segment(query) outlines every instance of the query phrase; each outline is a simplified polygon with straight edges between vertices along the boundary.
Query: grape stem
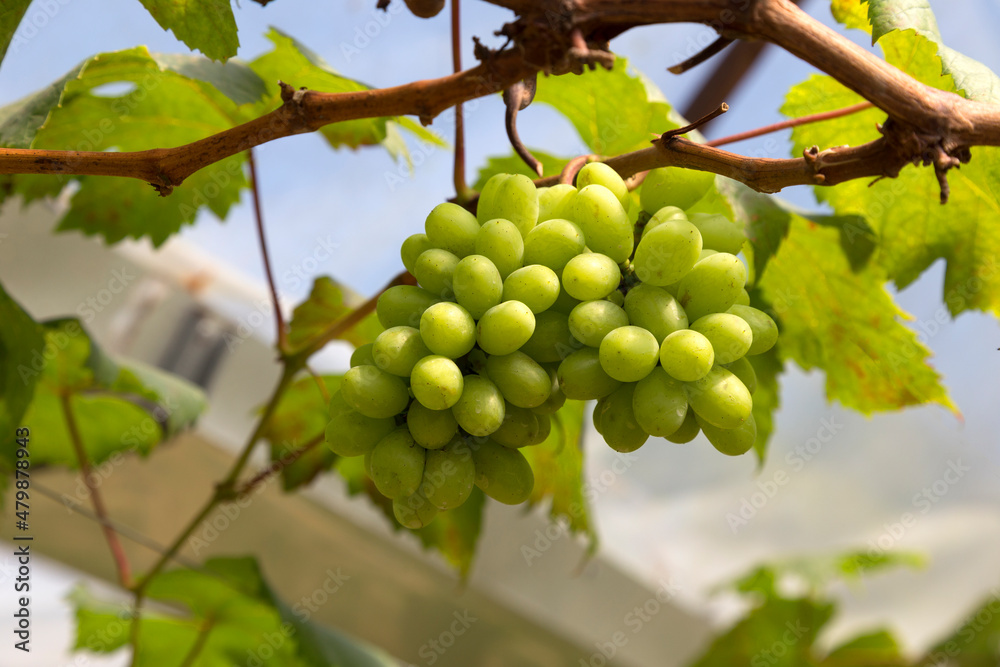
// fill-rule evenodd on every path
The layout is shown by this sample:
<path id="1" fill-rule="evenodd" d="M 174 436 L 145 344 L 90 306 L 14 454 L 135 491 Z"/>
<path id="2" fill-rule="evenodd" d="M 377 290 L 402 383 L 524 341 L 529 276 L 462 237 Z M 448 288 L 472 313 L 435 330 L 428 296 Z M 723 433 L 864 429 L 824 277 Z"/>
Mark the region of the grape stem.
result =
<path id="1" fill-rule="evenodd" d="M 247 151 L 247 156 L 250 174 L 250 181 L 255 217 L 255 223 L 261 251 L 265 273 L 275 313 L 277 345 L 279 350 L 284 350 L 287 346 L 287 335 L 285 322 L 281 308 L 271 265 L 270 257 L 264 231 L 263 216 L 259 190 L 259 180 L 254 157 L 254 151 L 251 149 Z"/>

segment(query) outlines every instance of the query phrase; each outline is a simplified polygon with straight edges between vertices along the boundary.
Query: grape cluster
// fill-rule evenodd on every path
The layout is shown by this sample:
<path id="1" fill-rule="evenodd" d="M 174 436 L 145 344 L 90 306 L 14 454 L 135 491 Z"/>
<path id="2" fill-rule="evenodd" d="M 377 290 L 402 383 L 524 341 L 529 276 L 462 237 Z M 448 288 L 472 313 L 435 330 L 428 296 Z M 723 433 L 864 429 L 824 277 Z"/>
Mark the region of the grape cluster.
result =
<path id="1" fill-rule="evenodd" d="M 597 400 L 593 422 L 608 444 L 620 452 L 634 451 L 652 435 L 687 443 L 701 430 L 722 453 L 740 455 L 750 449 L 757 434 L 751 412 L 755 375 L 745 356 L 764 352 L 776 342 L 778 328 L 766 314 L 749 306 L 744 263 L 736 257 L 745 239 L 741 228 L 721 215 L 684 214 L 711 187 L 713 175 L 676 168 L 650 171 L 640 193 L 647 220 L 636 243 L 637 227 L 627 212 L 632 198 L 619 175 L 603 163 L 591 163 L 578 172 L 577 186 L 563 184 L 538 190 L 526 176 L 500 174 L 490 179 L 482 190 L 476 216 L 454 203 L 438 204 L 426 219 L 425 232 L 407 237 L 401 248 L 402 263 L 420 284 L 394 286 L 381 294 L 375 311 L 384 330 L 373 343 L 358 348 L 330 406 L 327 443 L 340 456 L 364 456 L 365 470 L 381 494 L 391 499 L 397 521 L 411 529 L 427 525 L 439 511 L 460 506 L 477 485 L 492 498 L 511 505 L 526 501 L 534 485 L 532 469 L 519 448 L 543 443 L 551 429 L 551 417 L 567 399 Z"/>

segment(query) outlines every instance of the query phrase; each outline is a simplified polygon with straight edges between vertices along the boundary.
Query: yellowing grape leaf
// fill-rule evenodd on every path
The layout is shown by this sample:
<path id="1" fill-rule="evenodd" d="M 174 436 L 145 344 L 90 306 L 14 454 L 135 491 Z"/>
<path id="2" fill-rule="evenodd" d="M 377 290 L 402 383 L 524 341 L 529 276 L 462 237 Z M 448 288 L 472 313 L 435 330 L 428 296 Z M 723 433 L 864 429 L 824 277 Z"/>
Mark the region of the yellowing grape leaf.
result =
<path id="1" fill-rule="evenodd" d="M 906 317 L 883 287 L 883 276 L 875 266 L 855 273 L 844 255 L 831 251 L 840 242 L 838 229 L 818 225 L 791 213 L 788 234 L 756 285 L 781 328 L 779 352 L 782 359 L 791 359 L 807 370 L 818 368 L 825 370 L 827 397 L 866 414 L 876 411 L 900 409 L 904 406 L 935 402 L 955 411 L 937 372 L 925 363 L 930 352 L 900 320 Z"/>
<path id="2" fill-rule="evenodd" d="M 829 188 L 815 187 L 817 198 L 830 204 L 838 214 L 863 216 L 879 240 L 873 259 L 899 288 L 906 287 L 939 258 L 947 261 L 943 298 L 953 316 L 971 308 L 1000 314 L 1000 171 L 1000 148 L 978 147 L 972 150 L 972 162 L 948 173 L 951 192 L 948 204 L 940 206 L 938 183 L 931 168 L 905 167 L 897 179 L 883 179 L 871 185 L 860 179 Z M 940 76 L 941 66 L 934 43 L 910 31 L 896 31 L 886 34 L 880 41 L 888 60 L 928 84 L 947 90 L 956 88 L 950 76 Z M 844 144 L 857 145 L 879 137 L 874 123 L 884 121 L 885 113 L 875 109 L 829 121 L 797 127 L 793 131 L 794 155 L 815 144 L 821 148 Z M 829 77 L 814 76 L 791 90 L 781 111 L 791 117 L 847 106 L 862 99 Z"/>

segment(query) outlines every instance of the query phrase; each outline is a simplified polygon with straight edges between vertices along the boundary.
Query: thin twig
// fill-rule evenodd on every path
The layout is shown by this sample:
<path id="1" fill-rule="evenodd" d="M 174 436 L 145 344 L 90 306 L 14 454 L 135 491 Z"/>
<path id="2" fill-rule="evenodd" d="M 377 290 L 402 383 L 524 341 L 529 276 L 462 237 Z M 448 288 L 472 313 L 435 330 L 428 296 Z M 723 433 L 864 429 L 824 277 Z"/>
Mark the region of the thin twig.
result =
<path id="1" fill-rule="evenodd" d="M 720 52 L 728 46 L 733 43 L 733 39 L 725 37 L 719 37 L 710 45 L 690 58 L 682 62 L 668 68 L 668 71 L 674 74 L 681 74 L 699 65 Z"/>
<path id="2" fill-rule="evenodd" d="M 69 433 L 71 442 L 80 466 L 80 471 L 90 496 L 96 516 L 99 518 L 102 529 L 114 560 L 120 585 L 126 589 L 130 587 L 132 579 L 129 561 L 116 532 L 109 521 L 107 511 L 98 487 L 92 475 L 92 469 L 82 441 L 76 420 L 72 410 L 70 394 L 61 394 L 61 402 Z"/>
<path id="3" fill-rule="evenodd" d="M 207 642 L 209 636 L 216 623 L 215 618 L 207 617 L 199 628 L 199 632 L 194 643 L 182 662 L 181 667 L 190 667 L 195 664 L 195 661 L 203 650 Z"/>
<path id="4" fill-rule="evenodd" d="M 725 113 L 729 110 L 728 104 L 722 103 L 714 110 L 687 125 L 664 132 L 659 138 L 653 141 L 666 142 L 673 138 L 678 137 L 689 132 L 693 131 L 717 117 Z"/>
<path id="5" fill-rule="evenodd" d="M 280 472 L 297 461 L 304 455 L 325 441 L 325 433 L 320 433 L 307 441 L 299 448 L 290 453 L 286 456 L 281 457 L 278 461 L 274 461 L 260 471 L 243 485 L 237 493 L 238 497 L 245 497 L 258 486 L 272 476 Z"/>
<path id="6" fill-rule="evenodd" d="M 517 118 L 519 111 L 527 107 L 533 99 L 535 91 L 535 80 L 531 78 L 514 83 L 502 94 L 506 109 L 505 114 L 505 129 L 509 140 L 516 153 L 525 163 L 530 168 L 541 178 L 543 172 L 543 164 L 533 155 L 520 138 L 517 128 Z"/>
<path id="7" fill-rule="evenodd" d="M 308 364 L 306 364 L 305 369 L 311 376 L 314 380 L 325 402 L 329 403 L 331 396 L 321 376 Z"/>
<path id="8" fill-rule="evenodd" d="M 247 151 L 251 182 L 251 190 L 253 199 L 256 227 L 268 285 L 271 294 L 275 316 L 277 331 L 277 345 L 279 350 L 286 350 L 287 336 L 286 327 L 273 274 L 264 228 L 262 207 L 260 201 L 260 184 L 256 167 L 253 148 Z"/>
<path id="9" fill-rule="evenodd" d="M 824 121 L 856 113 L 874 107 L 872 103 L 868 101 L 840 109 L 790 119 L 748 131 L 709 141 L 705 145 L 715 147 L 730 144 L 790 128 L 802 125 Z"/>
<path id="10" fill-rule="evenodd" d="M 465 145 L 463 104 L 459 102 L 455 107 L 455 149 L 453 178 L 457 202 L 462 203 L 467 199 L 469 194 L 466 178 Z M 453 72 L 458 73 L 462 71 L 461 57 L 460 0 L 451 0 L 451 43 L 453 67 Z"/>

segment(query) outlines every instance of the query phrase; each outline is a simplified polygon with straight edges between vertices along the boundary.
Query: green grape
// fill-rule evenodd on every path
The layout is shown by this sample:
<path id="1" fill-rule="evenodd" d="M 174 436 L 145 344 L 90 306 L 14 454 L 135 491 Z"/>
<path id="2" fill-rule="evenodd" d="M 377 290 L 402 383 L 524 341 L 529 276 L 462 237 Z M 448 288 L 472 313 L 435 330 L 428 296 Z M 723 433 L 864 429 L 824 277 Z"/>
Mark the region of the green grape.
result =
<path id="1" fill-rule="evenodd" d="M 426 449 L 439 449 L 445 446 L 458 433 L 458 425 L 450 410 L 432 410 L 418 401 L 413 401 L 409 407 L 406 417 L 406 424 L 415 442 Z"/>
<path id="2" fill-rule="evenodd" d="M 582 230 L 574 223 L 565 219 L 551 219 L 538 225 L 527 234 L 524 241 L 524 252 L 523 261 L 525 265 L 539 264 L 547 267 L 560 274 L 563 268 L 568 261 L 582 252 L 585 246 L 585 239 Z"/>
<path id="3" fill-rule="evenodd" d="M 538 314 L 535 319 L 535 329 L 528 341 L 521 346 L 520 351 L 540 363 L 552 363 L 560 361 L 582 345 L 570 333 L 567 316 L 560 312 L 550 310 Z"/>
<path id="4" fill-rule="evenodd" d="M 600 364 L 611 377 L 622 382 L 635 382 L 647 376 L 656 365 L 660 348 L 653 334 L 647 330 L 637 326 L 624 326 L 616 329 L 607 334 L 601 342 L 599 349 Z"/>
<path id="5" fill-rule="evenodd" d="M 637 424 L 648 434 L 661 437 L 672 435 L 680 428 L 687 414 L 688 403 L 682 384 L 670 376 L 661 368 L 655 368 L 652 372 L 636 384 L 633 399 L 633 411 Z"/>
<path id="6" fill-rule="evenodd" d="M 414 530 L 425 527 L 435 519 L 439 512 L 438 508 L 431 504 L 419 491 L 411 495 L 393 500 L 392 505 L 395 518 L 402 526 Z"/>
<path id="7" fill-rule="evenodd" d="M 441 301 L 438 296 L 419 287 L 408 285 L 398 285 L 385 290 L 377 300 L 376 311 L 377 317 L 381 325 L 385 328 L 390 328 L 396 326 L 418 326 L 423 312 L 432 305 Z"/>
<path id="8" fill-rule="evenodd" d="M 331 397 L 328 407 L 328 418 L 332 420 L 338 416 L 353 409 L 344 399 L 338 387 Z"/>
<path id="9" fill-rule="evenodd" d="M 554 219 L 565 219 L 569 212 L 568 207 L 573 195 L 577 192 L 577 188 L 569 184 L 559 184 L 545 188 L 537 188 L 539 207 L 538 224 Z"/>
<path id="10" fill-rule="evenodd" d="M 606 298 L 605 296 L 606 300 L 620 307 L 624 307 L 625 295 L 619 290 L 613 290 Z"/>
<path id="11" fill-rule="evenodd" d="M 401 379 L 374 366 L 362 365 L 349 370 L 343 376 L 340 387 L 341 394 L 348 404 L 363 415 L 374 418 L 382 418 L 391 417 L 403 411 L 409 402 L 409 393 L 405 384 Z"/>
<path id="12" fill-rule="evenodd" d="M 743 319 L 748 325 L 752 333 L 752 342 L 747 354 L 752 356 L 763 353 L 771 349 L 777 341 L 779 334 L 777 326 L 773 319 L 763 311 L 746 305 L 733 304 L 727 312 Z"/>
<path id="13" fill-rule="evenodd" d="M 562 285 L 570 296 L 581 301 L 602 299 L 618 288 L 621 278 L 621 272 L 616 262 L 606 255 L 594 252 L 576 256 L 567 263 L 562 272 Z"/>
<path id="14" fill-rule="evenodd" d="M 657 211 L 644 226 L 641 237 L 645 237 L 647 233 L 657 226 L 669 220 L 677 220 L 688 221 L 687 216 L 683 210 L 675 206 L 665 206 Z"/>
<path id="15" fill-rule="evenodd" d="M 390 499 L 411 495 L 417 490 L 423 477 L 426 450 L 415 442 L 406 427 L 395 429 L 380 440 L 372 452 L 370 461 L 371 477 L 380 493 Z"/>
<path id="16" fill-rule="evenodd" d="M 551 378 L 544 368 L 523 352 L 517 351 L 506 355 L 495 355 L 488 358 L 486 364 L 486 371 L 490 379 L 500 390 L 507 401 L 520 408 L 534 408 L 544 403 L 549 397 L 551 390 Z"/>
<path id="17" fill-rule="evenodd" d="M 417 258 L 425 251 L 434 247 L 425 233 L 417 233 L 406 238 L 402 243 L 400 253 L 403 264 L 407 271 L 413 274 Z"/>
<path id="18" fill-rule="evenodd" d="M 452 286 L 454 270 L 460 260 L 457 256 L 443 249 L 433 248 L 422 253 L 417 259 L 412 272 L 421 286 L 429 292 L 439 295 L 443 298 L 449 298 L 453 293 Z"/>
<path id="19" fill-rule="evenodd" d="M 477 216 L 480 223 L 499 218 L 509 221 L 514 224 L 523 236 L 527 235 L 537 222 L 539 210 L 538 196 L 536 188 L 531 179 L 524 175 L 498 174 L 490 178 L 481 191 L 477 207 Z"/>
<path id="20" fill-rule="evenodd" d="M 744 454 L 752 448 L 756 440 L 757 431 L 755 421 L 751 413 L 743 423 L 733 429 L 725 429 L 719 428 L 702 419 L 698 420 L 702 431 L 713 446 L 721 453 L 731 456 L 738 456 Z"/>
<path id="21" fill-rule="evenodd" d="M 499 219 L 494 219 L 483 223 L 477 235 L 475 243 L 475 253 L 490 258 L 504 279 L 511 273 L 521 267 L 523 262 L 524 244 L 521 234 L 516 226 L 507 220 Z"/>
<path id="22" fill-rule="evenodd" d="M 621 386 L 621 382 L 611 377 L 603 368 L 599 358 L 599 350 L 589 347 L 584 347 L 566 357 L 558 367 L 558 377 L 563 394 L 569 399 L 578 400 L 593 400 L 608 395 Z"/>
<path id="23" fill-rule="evenodd" d="M 325 431 L 325 439 L 328 446 L 335 454 L 344 457 L 350 457 L 362 455 L 373 448 L 384 437 L 396 428 L 395 420 L 391 417 L 378 419 L 367 417 L 352 409 L 347 409 L 331 419 Z"/>
<path id="24" fill-rule="evenodd" d="M 642 237 L 636 249 L 633 264 L 636 276 L 644 283 L 657 286 L 663 286 L 677 282 L 687 274 L 699 259 L 702 248 L 702 239 L 698 230 L 692 223 L 679 219 L 672 219 L 663 222 Z"/>
<path id="25" fill-rule="evenodd" d="M 352 354 L 350 360 L 350 366 L 351 368 L 362 365 L 375 365 L 372 351 L 373 349 L 373 343 L 368 343 L 356 348 Z"/>
<path id="26" fill-rule="evenodd" d="M 697 436 L 700 431 L 700 427 L 693 409 L 689 407 L 684 420 L 680 427 L 673 434 L 666 436 L 666 439 L 677 444 L 684 444 L 691 441 Z"/>
<path id="27" fill-rule="evenodd" d="M 746 355 L 751 346 L 752 334 L 749 325 L 740 317 L 727 313 L 711 313 L 696 320 L 690 326 L 691 330 L 701 333 L 708 339 L 714 352 L 714 363 L 719 364 L 728 364 Z"/>
<path id="28" fill-rule="evenodd" d="M 502 425 L 505 414 L 505 406 L 503 396 L 498 387 L 489 379 L 476 375 L 472 375 L 464 377 L 464 389 L 461 396 L 451 409 L 460 427 L 473 436 L 487 436 L 494 432 Z"/>
<path id="29" fill-rule="evenodd" d="M 528 462 L 519 450 L 505 447 L 490 440 L 486 440 L 472 450 L 476 474 L 475 483 L 486 495 L 502 503 L 510 505 L 520 504 L 529 498 L 534 485 L 534 475 Z"/>
<path id="30" fill-rule="evenodd" d="M 600 432 L 607 444 L 614 450 L 625 453 L 634 451 L 643 445 L 650 435 L 637 424 L 633 410 L 633 401 L 636 384 L 631 382 L 623 385 L 608 396 L 598 400 L 595 410 L 600 414 L 595 419 L 595 425 L 600 422 Z"/>
<path id="31" fill-rule="evenodd" d="M 413 367 L 410 378 L 412 391 L 416 400 L 426 407 L 432 410 L 444 410 L 453 406 L 459 399 L 463 392 L 464 380 L 461 372 L 455 362 L 445 356 L 431 355 L 420 360 Z"/>
<path id="32" fill-rule="evenodd" d="M 451 203 L 442 203 L 433 208 L 425 222 L 425 233 L 433 247 L 446 250 L 461 258 L 474 253 L 475 238 L 479 230 L 479 223 L 475 216 L 457 204 Z"/>
<path id="33" fill-rule="evenodd" d="M 691 322 L 706 314 L 726 311 L 734 304 L 746 282 L 747 275 L 745 266 L 737 257 L 728 253 L 717 253 L 699 261 L 677 284 L 677 296 Z"/>
<path id="34" fill-rule="evenodd" d="M 588 185 L 577 192 L 570 204 L 571 216 L 583 232 L 587 245 L 593 252 L 607 255 L 616 263 L 622 263 L 632 255 L 634 244 L 634 227 L 626 211 L 613 193 L 602 185 Z"/>
<path id="35" fill-rule="evenodd" d="M 751 363 L 744 357 L 732 362 L 724 365 L 724 367 L 735 375 L 744 385 L 752 396 L 755 392 L 757 387 L 757 379 L 755 371 Z"/>
<path id="36" fill-rule="evenodd" d="M 704 247 L 718 251 L 737 255 L 742 250 L 743 244 L 746 239 L 745 233 L 741 227 L 721 214 L 695 213 L 690 216 L 690 222 L 696 226 L 701 233 Z"/>
<path id="37" fill-rule="evenodd" d="M 699 261 L 703 259 L 712 255 L 718 254 L 718 251 L 706 248 L 703 248 L 699 256 Z"/>
<path id="38" fill-rule="evenodd" d="M 737 427 L 750 415 L 752 407 L 752 399 L 749 391 L 735 375 L 721 366 L 715 366 L 702 378 L 685 386 L 689 404 L 695 411 L 701 420 L 723 429 L 731 429 Z"/>
<path id="39" fill-rule="evenodd" d="M 580 303 L 571 312 L 568 319 L 569 330 L 573 337 L 586 345 L 593 347 L 598 347 L 605 336 L 613 330 L 629 325 L 629 319 L 624 309 L 607 300 L 594 300 Z"/>
<path id="40" fill-rule="evenodd" d="M 421 337 L 420 331 L 412 327 L 399 326 L 386 329 L 376 338 L 373 346 L 372 355 L 376 366 L 382 370 L 394 375 L 408 378 L 415 363 L 431 353 Z"/>
<path id="41" fill-rule="evenodd" d="M 709 372 L 715 362 L 715 353 L 709 340 L 701 333 L 688 329 L 684 329 L 672 333 L 664 339 L 659 352 L 659 358 L 662 368 L 670 375 L 680 381 L 691 382 L 701 379 Z"/>
<path id="42" fill-rule="evenodd" d="M 561 286 L 559 295 L 554 304 L 550 307 L 550 311 L 558 312 L 568 316 L 568 314 L 582 301 L 573 297 L 566 291 L 564 286 Z"/>
<path id="43" fill-rule="evenodd" d="M 366 451 L 363 455 L 363 467 L 365 473 L 369 479 L 372 477 L 371 468 L 371 460 L 374 446 Z"/>
<path id="44" fill-rule="evenodd" d="M 556 371 L 550 368 L 546 368 L 546 372 L 549 374 L 551 387 L 549 396 L 544 403 L 531 409 L 533 412 L 539 415 L 551 415 L 558 411 L 565 403 L 566 397 L 559 384 L 558 376 Z"/>
<path id="45" fill-rule="evenodd" d="M 502 298 L 503 283 L 499 272 L 490 259 L 480 255 L 471 255 L 462 259 L 456 267 L 453 277 L 453 287 L 458 304 L 465 308 L 475 320 L 481 318 L 486 311 L 500 303 Z"/>
<path id="46" fill-rule="evenodd" d="M 442 510 L 452 509 L 461 505 L 467 500 L 475 484 L 476 470 L 470 449 L 461 438 L 456 436 L 444 449 L 428 451 L 420 491 L 431 504 Z"/>
<path id="47" fill-rule="evenodd" d="M 629 204 L 629 193 L 626 183 L 616 171 L 605 163 L 597 162 L 592 162 L 587 164 L 578 172 L 576 180 L 576 187 L 580 189 L 593 184 L 601 185 L 611 191 L 626 210 Z"/>
<path id="48" fill-rule="evenodd" d="M 647 329 L 653 334 L 658 343 L 662 343 L 669 334 L 687 328 L 689 323 L 687 315 L 676 299 L 665 289 L 650 285 L 640 284 L 629 290 L 624 300 L 624 309 L 631 324 Z"/>
<path id="49" fill-rule="evenodd" d="M 528 306 L 518 301 L 506 301 L 489 309 L 480 319 L 477 325 L 477 341 L 481 349 L 491 355 L 505 355 L 514 352 L 529 340 L 534 331 L 536 323 L 534 315 Z"/>
<path id="50" fill-rule="evenodd" d="M 455 359 L 465 355 L 474 347 L 476 340 L 476 324 L 470 313 L 464 308 L 456 303 L 442 302 L 433 305 L 426 309 L 420 319 L 419 328 L 420 335 L 428 349 L 435 354 Z"/>
<path id="51" fill-rule="evenodd" d="M 650 170 L 640 189 L 641 208 L 652 215 L 665 206 L 672 205 L 684 209 L 690 208 L 707 193 L 714 183 L 716 177 L 713 173 L 677 167 L 667 167 Z"/>
<path id="52" fill-rule="evenodd" d="M 502 301 L 520 301 L 529 307 L 533 313 L 537 314 L 547 310 L 554 304 L 560 293 L 560 285 L 558 277 L 552 269 L 540 264 L 532 264 L 515 270 L 506 277 L 503 283 Z"/>
<path id="53" fill-rule="evenodd" d="M 745 288 L 739 293 L 735 305 L 750 306 L 750 298 L 748 293 Z"/>
<path id="54" fill-rule="evenodd" d="M 539 416 L 529 409 L 518 407 L 508 402 L 505 406 L 505 415 L 503 424 L 489 437 L 494 441 L 506 447 L 513 448 L 518 448 L 535 444 L 539 433 Z M 548 418 L 542 416 L 543 420 Z"/>
<path id="55" fill-rule="evenodd" d="M 541 444 L 547 440 L 551 432 L 551 425 L 552 419 L 550 415 L 545 415 L 536 413 L 538 418 L 539 431 L 535 439 L 531 444 L 534 445 Z"/>

